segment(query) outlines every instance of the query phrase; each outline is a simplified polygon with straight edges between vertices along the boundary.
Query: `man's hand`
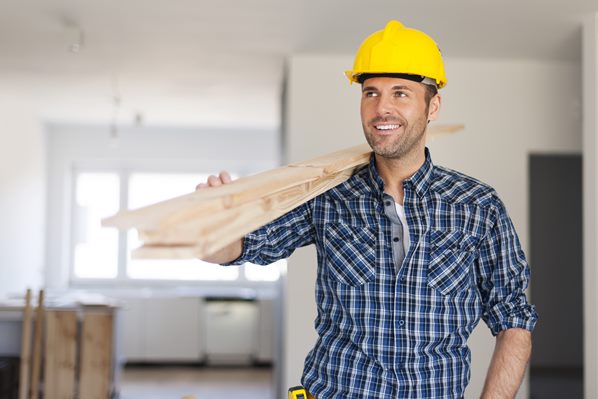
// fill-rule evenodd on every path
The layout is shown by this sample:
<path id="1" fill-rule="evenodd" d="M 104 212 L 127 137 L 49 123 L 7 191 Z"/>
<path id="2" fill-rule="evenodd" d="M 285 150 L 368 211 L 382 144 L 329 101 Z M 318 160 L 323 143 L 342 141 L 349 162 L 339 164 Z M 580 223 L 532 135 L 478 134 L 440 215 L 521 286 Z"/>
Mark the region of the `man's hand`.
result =
<path id="1" fill-rule="evenodd" d="M 207 182 L 203 183 L 199 183 L 196 187 L 196 190 L 204 189 L 204 188 L 220 186 L 223 184 L 227 184 L 232 182 L 230 174 L 226 171 L 221 171 L 218 176 L 213 175 L 209 176 Z"/>
<path id="2" fill-rule="evenodd" d="M 486 379 L 481 399 L 510 399 L 514 398 L 519 388 L 525 372 L 531 353 L 532 342 L 530 332 L 524 329 L 516 328 L 512 328 L 500 332 L 497 336 L 493 355 Z"/>
<path id="3" fill-rule="evenodd" d="M 207 262 L 220 264 L 234 261 L 241 256 L 243 248 L 243 239 L 240 239 L 232 243 L 211 255 L 202 259 Z M 215 187 L 233 182 L 230 175 L 227 171 L 221 171 L 218 176 L 211 175 L 208 178 L 206 183 L 200 183 L 196 186 L 196 190 L 208 189 L 211 187 Z"/>

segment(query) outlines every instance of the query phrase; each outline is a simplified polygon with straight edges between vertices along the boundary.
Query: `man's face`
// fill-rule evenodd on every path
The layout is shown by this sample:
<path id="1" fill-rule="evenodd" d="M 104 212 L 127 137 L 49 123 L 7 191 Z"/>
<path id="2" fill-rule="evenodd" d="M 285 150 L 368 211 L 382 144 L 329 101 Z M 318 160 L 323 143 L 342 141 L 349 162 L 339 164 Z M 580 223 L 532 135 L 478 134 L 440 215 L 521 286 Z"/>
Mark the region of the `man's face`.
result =
<path id="1" fill-rule="evenodd" d="M 437 114 L 440 104 L 440 97 L 437 95 L 432 98 L 428 106 L 425 97 L 426 90 L 424 84 L 404 79 L 388 77 L 373 77 L 364 81 L 362 85 L 361 110 L 361 119 L 366 140 L 377 155 L 387 158 L 397 159 L 412 154 L 416 151 L 423 151 L 425 144 L 425 133 L 428 121 L 436 119 Z"/>

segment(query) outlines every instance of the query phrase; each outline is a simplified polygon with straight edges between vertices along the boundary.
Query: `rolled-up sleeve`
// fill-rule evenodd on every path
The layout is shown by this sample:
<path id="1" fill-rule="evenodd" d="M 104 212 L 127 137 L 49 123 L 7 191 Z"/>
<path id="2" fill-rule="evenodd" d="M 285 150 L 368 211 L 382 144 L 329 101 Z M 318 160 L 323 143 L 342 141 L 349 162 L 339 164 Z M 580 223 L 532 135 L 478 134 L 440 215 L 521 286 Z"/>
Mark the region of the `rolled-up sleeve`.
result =
<path id="1" fill-rule="evenodd" d="M 537 321 L 538 317 L 535 307 L 528 303 L 525 293 L 530 277 L 530 269 L 523 252 L 515 229 L 502 202 L 496 197 L 493 215 L 494 224 L 486 235 L 480 247 L 480 254 L 478 258 L 479 276 L 478 284 L 483 302 L 483 312 L 482 317 L 490 329 L 493 335 L 510 328 L 520 328 L 532 331 Z"/>
<path id="2" fill-rule="evenodd" d="M 297 248 L 314 243 L 314 229 L 312 221 L 312 201 L 307 202 L 287 213 L 270 223 L 246 235 L 243 240 L 243 250 L 241 256 L 235 260 L 229 263 L 222 264 L 223 266 L 234 265 L 239 265 L 248 262 L 261 265 L 267 265 L 282 259 L 288 258 Z"/>

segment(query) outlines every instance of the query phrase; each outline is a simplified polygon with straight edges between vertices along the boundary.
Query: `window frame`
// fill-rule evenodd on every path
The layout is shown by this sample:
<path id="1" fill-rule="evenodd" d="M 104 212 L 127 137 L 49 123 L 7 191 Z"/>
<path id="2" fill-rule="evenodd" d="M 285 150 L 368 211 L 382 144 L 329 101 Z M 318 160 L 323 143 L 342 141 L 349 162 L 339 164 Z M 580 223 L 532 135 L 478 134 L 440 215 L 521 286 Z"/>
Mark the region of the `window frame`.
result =
<path id="1" fill-rule="evenodd" d="M 243 269 L 245 265 L 237 266 L 221 266 L 225 267 L 240 267 L 239 273 L 237 278 L 233 280 L 169 279 L 145 279 L 128 277 L 127 272 L 128 243 L 127 236 L 128 231 L 119 230 L 117 243 L 118 247 L 117 274 L 115 278 L 100 278 L 80 277 L 75 275 L 74 254 L 76 243 L 74 235 L 77 178 L 81 173 L 113 173 L 117 175 L 119 180 L 119 210 L 128 210 L 130 176 L 135 173 L 196 174 L 206 173 L 197 170 L 212 170 L 208 168 L 198 168 L 198 164 L 186 165 L 169 160 L 165 162 L 158 162 L 152 161 L 151 165 L 140 163 L 132 165 L 110 165 L 103 162 L 80 162 L 73 165 L 71 169 L 71 176 L 69 188 L 70 194 L 66 213 L 69 217 L 68 228 L 67 260 L 68 268 L 68 283 L 70 288 L 113 288 L 117 287 L 130 288 L 171 288 L 175 287 L 230 288 L 260 288 L 275 287 L 283 277 L 286 263 L 281 266 L 268 265 L 263 267 L 279 267 L 279 278 L 273 281 L 264 280 L 256 281 L 247 279 Z M 246 168 L 246 163 L 240 162 L 231 162 L 239 167 L 233 172 L 241 176 L 249 174 Z M 227 164 L 232 171 L 230 160 Z"/>

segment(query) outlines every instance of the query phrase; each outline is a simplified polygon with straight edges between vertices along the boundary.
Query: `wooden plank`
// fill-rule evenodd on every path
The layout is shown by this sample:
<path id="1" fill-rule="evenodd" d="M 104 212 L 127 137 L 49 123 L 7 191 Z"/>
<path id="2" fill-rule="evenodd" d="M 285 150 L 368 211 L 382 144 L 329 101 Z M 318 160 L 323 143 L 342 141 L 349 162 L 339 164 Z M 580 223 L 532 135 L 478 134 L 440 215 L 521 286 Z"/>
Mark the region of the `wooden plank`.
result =
<path id="1" fill-rule="evenodd" d="M 112 387 L 112 377 L 113 325 L 113 314 L 109 311 L 102 311 L 85 309 L 83 319 L 81 346 L 80 369 L 80 386 L 79 399 L 107 399 L 111 393 Z"/>
<path id="2" fill-rule="evenodd" d="M 25 305 L 23 313 L 21 345 L 20 362 L 19 387 L 19 399 L 27 399 L 28 397 L 29 380 L 31 363 L 30 364 L 31 344 L 31 331 L 32 317 L 31 298 L 32 294 L 31 289 L 26 290 Z"/>
<path id="3" fill-rule="evenodd" d="M 133 253 L 135 258 L 184 258 L 208 256 L 245 235 L 297 207 L 318 195 L 346 181 L 355 170 L 367 164 L 371 155 L 371 148 L 364 144 L 305 161 L 295 163 L 253 176 L 243 178 L 228 184 L 206 190 L 200 190 L 190 194 L 136 210 L 123 212 L 103 221 L 103 225 L 121 228 L 136 228 L 144 245 Z M 462 129 L 463 125 L 430 126 L 429 131 L 438 134 L 453 133 Z"/>
<path id="4" fill-rule="evenodd" d="M 70 399 L 75 397 L 76 389 L 75 378 L 77 347 L 77 313 L 73 310 L 52 310 L 46 312 L 46 332 L 45 355 L 44 378 L 44 399 Z"/>
<path id="5" fill-rule="evenodd" d="M 255 203 L 251 203 L 201 219 L 193 219 L 172 229 L 167 229 L 151 234 L 144 232 L 140 232 L 142 240 L 146 243 L 143 247 L 133 252 L 133 257 L 146 259 L 157 258 L 199 258 L 216 251 L 291 210 L 296 207 L 297 202 L 303 203 L 345 180 L 351 175 L 351 169 L 303 187 L 298 187 L 265 198 Z"/>
<path id="6" fill-rule="evenodd" d="M 321 178 L 328 173 L 336 173 L 342 170 L 333 170 L 334 166 L 339 167 L 354 168 L 355 160 L 360 160 L 361 164 L 366 164 L 372 151 L 366 145 L 361 145 L 332 154 L 334 165 L 325 163 L 326 157 L 320 157 L 315 159 L 265 172 L 252 176 L 239 179 L 229 184 L 207 190 L 200 190 L 189 194 L 136 210 L 121 212 L 114 216 L 103 220 L 103 225 L 121 228 L 158 229 L 193 218 L 197 218 L 254 201 L 264 196 Z M 345 158 L 350 159 L 349 163 L 338 161 Z"/>
<path id="7" fill-rule="evenodd" d="M 38 304 L 35 321 L 35 329 L 33 347 L 33 353 L 31 377 L 31 382 L 30 399 L 39 399 L 39 393 L 40 378 L 41 364 L 42 338 L 44 327 L 44 290 L 39 290 Z"/>
<path id="8" fill-rule="evenodd" d="M 369 159 L 371 152 L 367 146 L 362 145 L 330 155 L 328 165 L 323 157 L 267 172 L 263 175 L 245 178 L 229 184 L 207 190 L 203 190 L 156 205 L 121 214 L 103 222 L 121 227 L 136 222 L 141 240 L 153 246 L 195 246 L 194 253 L 198 256 L 205 256 L 217 250 L 296 207 L 328 189 L 345 181 L 352 173 L 355 168 L 363 166 Z M 157 252 L 149 251 L 150 256 Z"/>
<path id="9" fill-rule="evenodd" d="M 193 217 L 199 217 L 233 207 L 258 198 L 270 190 L 279 190 L 287 188 L 291 183 L 311 181 L 321 175 L 321 171 L 314 169 L 297 169 L 279 168 L 253 176 L 239 179 L 230 184 L 225 185 L 208 190 L 202 190 L 198 191 L 135 210 L 123 211 L 112 217 L 103 220 L 103 225 L 117 227 L 123 229 L 134 227 L 144 229 L 157 229 L 163 226 Z"/>
<path id="10" fill-rule="evenodd" d="M 452 134 L 459 132 L 465 129 L 465 124 L 446 124 L 444 125 L 430 125 L 428 129 L 428 138 L 432 138 L 432 139 Z"/>
<path id="11" fill-rule="evenodd" d="M 302 161 L 290 164 L 289 167 L 305 167 L 322 169 L 324 175 L 335 174 L 344 170 L 352 169 L 368 164 L 372 151 L 368 144 L 362 144 L 357 146 L 320 156 L 306 161 Z"/>
<path id="12" fill-rule="evenodd" d="M 132 251 L 132 259 L 190 259 L 201 258 L 197 254 L 202 253 L 196 249 L 195 246 L 189 245 L 143 245 L 137 248 Z"/>
<path id="13" fill-rule="evenodd" d="M 255 201 L 198 218 L 191 218 L 174 225 L 153 231 L 149 230 L 140 231 L 140 239 L 149 244 L 187 245 L 197 243 L 198 239 L 202 238 L 207 234 L 226 226 L 221 225 L 235 223 L 242 227 L 256 215 L 272 220 L 297 206 L 297 202 L 303 203 L 345 180 L 351 175 L 352 170 L 346 170 L 334 175 L 329 175 L 316 181 L 302 184 L 263 197 Z M 240 216 L 244 221 L 237 220 Z"/>

